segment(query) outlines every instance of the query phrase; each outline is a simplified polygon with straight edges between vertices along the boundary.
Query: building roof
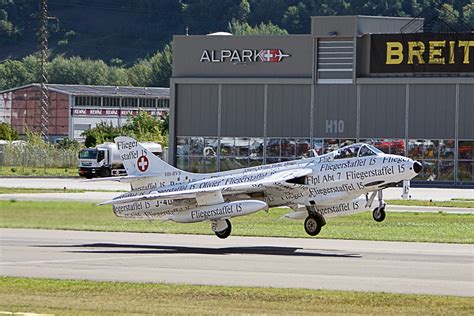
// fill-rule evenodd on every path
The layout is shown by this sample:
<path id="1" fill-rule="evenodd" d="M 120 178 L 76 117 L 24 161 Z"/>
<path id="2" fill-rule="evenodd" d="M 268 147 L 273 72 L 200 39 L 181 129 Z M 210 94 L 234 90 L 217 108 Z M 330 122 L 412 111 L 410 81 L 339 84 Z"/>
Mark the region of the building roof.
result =
<path id="1" fill-rule="evenodd" d="M 150 87 L 138 87 L 116 86 L 106 86 L 84 85 L 56 84 L 47 84 L 48 89 L 51 91 L 62 93 L 75 96 L 115 96 L 138 97 L 165 98 L 169 98 L 170 92 L 170 88 Z M 33 83 L 28 85 L 17 87 L 2 91 L 0 93 L 9 92 L 24 88 L 35 87 L 39 87 L 39 83 Z"/>

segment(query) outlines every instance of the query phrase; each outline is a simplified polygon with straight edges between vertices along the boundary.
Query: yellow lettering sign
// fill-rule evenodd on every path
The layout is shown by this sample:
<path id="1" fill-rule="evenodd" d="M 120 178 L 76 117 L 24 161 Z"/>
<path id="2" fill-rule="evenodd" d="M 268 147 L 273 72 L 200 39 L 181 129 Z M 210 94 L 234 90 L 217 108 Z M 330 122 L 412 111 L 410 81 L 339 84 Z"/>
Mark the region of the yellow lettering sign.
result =
<path id="1" fill-rule="evenodd" d="M 474 47 L 474 42 L 470 41 L 459 41 L 459 47 L 464 47 L 464 56 L 463 63 L 465 64 L 469 64 L 470 62 L 470 57 L 469 55 L 470 51 L 470 47 Z"/>
<path id="2" fill-rule="evenodd" d="M 428 63 L 431 64 L 445 64 L 445 58 L 441 56 L 443 55 L 442 48 L 446 46 L 446 41 L 430 41 L 429 44 L 429 59 Z"/>
<path id="3" fill-rule="evenodd" d="M 418 64 L 424 64 L 423 56 L 422 56 L 425 51 L 425 46 L 423 42 L 417 41 L 415 42 L 408 42 L 408 64 L 413 64 L 413 60 L 416 56 L 418 60 Z"/>
<path id="4" fill-rule="evenodd" d="M 386 44 L 387 48 L 386 59 L 386 64 L 401 64 L 403 61 L 403 48 L 402 43 L 398 42 L 387 42 Z"/>
<path id="5" fill-rule="evenodd" d="M 449 64 L 454 64 L 455 62 L 455 52 L 454 47 L 455 49 L 455 41 L 449 41 Z"/>

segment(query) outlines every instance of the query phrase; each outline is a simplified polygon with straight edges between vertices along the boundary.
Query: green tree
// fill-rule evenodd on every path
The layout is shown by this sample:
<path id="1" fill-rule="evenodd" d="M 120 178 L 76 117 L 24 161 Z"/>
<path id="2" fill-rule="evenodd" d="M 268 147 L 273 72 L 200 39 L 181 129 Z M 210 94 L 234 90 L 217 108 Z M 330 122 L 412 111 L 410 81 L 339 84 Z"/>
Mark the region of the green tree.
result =
<path id="1" fill-rule="evenodd" d="M 261 23 L 254 27 L 250 26 L 247 22 L 240 22 L 236 20 L 232 20 L 229 27 L 229 31 L 235 35 L 285 35 L 289 33 L 285 30 L 275 25 L 270 22 L 266 23 Z"/>
<path id="2" fill-rule="evenodd" d="M 147 86 L 151 86 L 152 78 L 152 69 L 150 61 L 148 59 L 144 59 L 139 61 L 131 67 L 126 70 L 129 83 L 133 86 L 140 86 L 144 87 Z"/>
<path id="3" fill-rule="evenodd" d="M 249 0 L 242 0 L 239 6 L 238 5 L 237 15 L 235 18 L 241 21 L 246 21 L 251 11 L 250 9 L 250 5 L 248 1 Z"/>
<path id="4" fill-rule="evenodd" d="M 140 141 L 153 141 L 163 143 L 166 141 L 166 137 L 161 132 L 160 122 L 158 118 L 150 115 L 146 111 L 141 111 L 135 116 L 129 116 L 125 125 L 123 125 L 122 130 L 123 134 L 134 138 Z"/>
<path id="5" fill-rule="evenodd" d="M 151 86 L 162 87 L 169 87 L 169 80 L 171 76 L 172 72 L 172 48 L 170 44 L 167 44 L 161 52 L 157 52 L 154 56 L 151 57 L 150 62 L 151 71 L 150 82 Z"/>
<path id="6" fill-rule="evenodd" d="M 459 18 L 459 11 L 455 10 L 451 4 L 446 3 L 441 6 L 441 7 L 439 11 L 439 17 L 443 22 L 447 23 L 450 27 L 454 27 L 458 24 Z"/>
<path id="7" fill-rule="evenodd" d="M 13 129 L 11 125 L 6 123 L 0 123 L 0 139 L 5 140 L 11 141 L 19 139 L 18 138 L 18 132 L 14 129 Z"/>
<path id="8" fill-rule="evenodd" d="M 113 142 L 114 138 L 122 135 L 122 128 L 113 126 L 113 124 L 102 121 L 94 127 L 87 130 L 80 135 L 86 138 L 89 138 L 87 142 L 87 147 L 94 146 L 96 144 L 100 144 L 106 142 Z"/>
<path id="9" fill-rule="evenodd" d="M 289 6 L 283 16 L 282 22 L 285 27 L 289 32 L 294 33 L 303 33 L 305 29 L 309 23 L 310 19 L 310 13 L 304 3 L 299 2 L 297 6 Z"/>
<path id="10" fill-rule="evenodd" d="M 470 3 L 463 7 L 463 22 L 465 23 L 473 29 L 474 29 L 474 2 Z"/>
<path id="11" fill-rule="evenodd" d="M 23 85 L 31 81 L 32 79 L 30 74 L 23 63 L 17 60 L 8 60 L 0 64 L 0 90 L 8 89 L 14 87 Z"/>
<path id="12" fill-rule="evenodd" d="M 63 138 L 55 145 L 58 147 L 67 150 L 71 149 L 73 150 L 77 150 L 81 147 L 80 143 L 76 140 L 74 139 L 70 139 L 67 137 Z"/>
<path id="13" fill-rule="evenodd" d="M 95 136 L 91 134 L 90 134 L 86 136 L 85 137 L 85 144 L 84 142 L 85 147 L 89 148 L 90 147 L 95 147 L 97 143 L 97 140 Z"/>
<path id="14" fill-rule="evenodd" d="M 159 124 L 158 129 L 159 127 L 160 132 L 163 136 L 167 136 L 169 133 L 169 114 L 170 113 L 166 112 L 165 113 L 159 120 Z"/>

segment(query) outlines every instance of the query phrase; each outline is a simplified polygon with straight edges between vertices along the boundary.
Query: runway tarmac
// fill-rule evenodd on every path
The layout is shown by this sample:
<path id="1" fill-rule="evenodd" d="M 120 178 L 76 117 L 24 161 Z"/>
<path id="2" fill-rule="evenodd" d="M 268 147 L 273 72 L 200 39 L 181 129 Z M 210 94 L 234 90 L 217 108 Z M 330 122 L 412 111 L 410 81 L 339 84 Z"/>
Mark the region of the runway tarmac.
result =
<path id="1" fill-rule="evenodd" d="M 345 290 L 469 296 L 474 296 L 474 245 L 359 241 L 343 240 L 237 237 L 232 236 L 225 240 L 221 240 L 214 236 L 128 233 L 11 229 L 0 229 L 0 274 L 4 276 L 43 277 L 69 279 L 83 279 L 117 281 L 152 282 L 273 287 Z"/>

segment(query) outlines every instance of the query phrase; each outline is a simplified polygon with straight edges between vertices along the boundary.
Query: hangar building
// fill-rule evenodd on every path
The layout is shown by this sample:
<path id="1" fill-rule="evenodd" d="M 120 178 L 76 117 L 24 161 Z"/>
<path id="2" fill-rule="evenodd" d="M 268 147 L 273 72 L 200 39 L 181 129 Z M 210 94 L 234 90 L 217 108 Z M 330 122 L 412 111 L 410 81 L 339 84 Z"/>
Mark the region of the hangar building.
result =
<path id="1" fill-rule="evenodd" d="M 108 86 L 53 84 L 48 84 L 49 108 L 49 136 L 52 141 L 66 137 L 82 140 L 81 133 L 102 121 L 108 122 L 116 126 L 126 122 L 128 115 L 134 115 L 141 109 L 152 115 L 160 116 L 169 109 L 169 88 Z M 33 131 L 40 131 L 40 112 L 41 108 L 39 84 L 30 84 L 0 92 L 0 123 L 5 122 L 11 125 L 22 135 L 26 127 Z"/>
<path id="2" fill-rule="evenodd" d="M 295 159 L 304 156 L 311 147 L 322 153 L 348 143 L 359 141 L 370 142 L 386 152 L 405 155 L 422 161 L 425 167 L 423 173 L 416 179 L 425 185 L 448 186 L 474 186 L 474 33 L 423 33 L 424 19 L 362 16 L 338 16 L 333 17 L 312 17 L 311 35 L 261 36 L 228 36 L 224 34 L 199 36 L 175 36 L 170 98 L 170 156 L 178 167 L 195 172 L 210 172 Z"/>

